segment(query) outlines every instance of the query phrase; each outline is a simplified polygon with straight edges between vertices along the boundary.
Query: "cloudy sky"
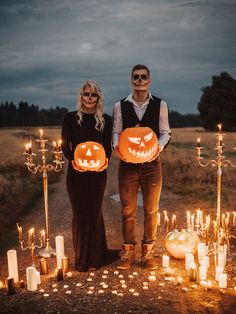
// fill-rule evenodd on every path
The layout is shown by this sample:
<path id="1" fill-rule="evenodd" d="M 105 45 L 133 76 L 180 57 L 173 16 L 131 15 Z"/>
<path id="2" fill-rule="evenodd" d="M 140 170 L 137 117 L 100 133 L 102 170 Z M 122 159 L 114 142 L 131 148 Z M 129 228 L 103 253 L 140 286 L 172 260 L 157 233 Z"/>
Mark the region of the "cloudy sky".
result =
<path id="1" fill-rule="evenodd" d="M 152 79 L 151 92 L 168 102 L 170 109 L 185 113 L 196 113 L 202 87 L 211 84 L 212 75 L 219 75 L 222 71 L 226 71 L 236 78 L 236 0 L 175 0 L 132 0 L 128 1 L 118 0 L 0 0 L 0 102 L 11 101 L 17 103 L 22 99 L 45 108 L 58 105 L 74 110 L 78 90 L 85 80 L 93 79 L 101 85 L 105 95 L 105 107 L 107 112 L 111 113 L 114 102 L 128 95 L 130 91 L 130 71 L 133 65 L 140 63 L 148 65 L 151 70 Z"/>

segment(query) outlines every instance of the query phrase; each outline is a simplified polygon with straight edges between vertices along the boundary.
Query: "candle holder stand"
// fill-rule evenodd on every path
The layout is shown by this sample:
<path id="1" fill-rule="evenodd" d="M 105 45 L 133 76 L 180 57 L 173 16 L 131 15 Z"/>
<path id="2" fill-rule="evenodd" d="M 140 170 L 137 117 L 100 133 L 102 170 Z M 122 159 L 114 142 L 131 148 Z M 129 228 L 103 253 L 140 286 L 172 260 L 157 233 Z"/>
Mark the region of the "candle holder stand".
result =
<path id="1" fill-rule="evenodd" d="M 32 264 L 32 266 L 36 267 L 35 260 L 35 249 L 37 248 L 41 249 L 43 246 L 43 242 L 40 238 L 40 245 L 36 245 L 34 241 L 34 240 L 30 243 L 29 241 L 28 246 L 24 247 L 24 240 L 22 239 L 23 240 L 19 240 L 20 246 L 23 251 L 28 250 L 28 249 L 31 250 Z"/>
<path id="2" fill-rule="evenodd" d="M 196 147 L 197 153 L 197 157 L 198 164 L 202 167 L 206 167 L 210 166 L 217 167 L 217 210 L 216 225 L 218 230 L 220 229 L 221 225 L 221 193 L 222 171 L 222 167 L 228 167 L 226 166 L 236 167 L 230 160 L 226 159 L 225 155 L 224 154 L 224 150 L 226 147 L 223 142 L 223 137 L 224 139 L 225 134 L 221 133 L 221 125 L 218 125 L 219 129 L 219 132 L 215 134 L 217 137 L 217 141 L 215 146 L 216 154 L 217 152 L 216 158 L 204 163 L 203 161 L 203 157 L 201 156 L 201 152 L 204 148 L 205 147 L 200 146 L 200 142 L 198 142 L 198 146 Z"/>
<path id="3" fill-rule="evenodd" d="M 52 171 L 57 172 L 61 171 L 64 162 L 62 159 L 61 141 L 58 145 L 54 145 L 52 153 L 54 154 L 54 158 L 53 163 L 55 164 L 47 164 L 46 159 L 46 154 L 47 150 L 46 147 L 46 143 L 48 140 L 43 138 L 42 132 L 41 130 L 40 138 L 35 141 L 39 143 L 40 149 L 38 150 L 41 154 L 41 164 L 36 165 L 34 162 L 34 158 L 36 154 L 32 152 L 31 146 L 27 149 L 25 153 L 24 153 L 26 160 L 25 164 L 30 172 L 34 174 L 38 173 L 42 173 L 43 179 L 44 203 L 45 219 L 46 241 L 46 246 L 39 251 L 38 255 L 45 258 L 56 255 L 55 249 L 50 246 L 49 231 L 48 210 L 48 172 Z"/>

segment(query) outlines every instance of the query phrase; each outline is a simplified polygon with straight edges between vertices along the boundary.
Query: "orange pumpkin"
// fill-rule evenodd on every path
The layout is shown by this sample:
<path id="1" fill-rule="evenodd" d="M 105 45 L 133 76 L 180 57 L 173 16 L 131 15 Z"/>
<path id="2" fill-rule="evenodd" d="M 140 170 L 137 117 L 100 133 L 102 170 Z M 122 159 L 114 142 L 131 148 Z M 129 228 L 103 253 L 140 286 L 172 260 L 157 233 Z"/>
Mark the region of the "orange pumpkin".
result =
<path id="1" fill-rule="evenodd" d="M 106 168 L 108 161 L 106 157 L 105 151 L 103 147 L 100 143 L 89 141 L 78 144 L 74 152 L 74 159 L 76 166 L 86 171 L 98 171 L 102 168 Z"/>
<path id="2" fill-rule="evenodd" d="M 132 128 L 126 128 L 120 135 L 118 145 L 118 152 L 121 158 L 128 162 L 133 163 L 142 163 L 150 161 L 156 155 L 158 148 L 158 141 L 157 137 L 155 133 L 151 128 L 147 127 L 134 127 Z"/>

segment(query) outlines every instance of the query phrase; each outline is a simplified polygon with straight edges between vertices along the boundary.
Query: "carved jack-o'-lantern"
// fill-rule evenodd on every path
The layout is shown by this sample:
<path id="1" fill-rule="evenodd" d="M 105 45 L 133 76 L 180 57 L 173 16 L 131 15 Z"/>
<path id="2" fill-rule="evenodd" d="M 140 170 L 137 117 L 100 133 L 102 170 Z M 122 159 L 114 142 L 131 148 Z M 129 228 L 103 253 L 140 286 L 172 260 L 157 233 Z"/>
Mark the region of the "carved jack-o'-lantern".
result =
<path id="1" fill-rule="evenodd" d="M 158 141 L 157 137 L 155 133 L 151 128 L 147 127 L 134 127 L 132 128 L 126 128 L 120 135 L 118 145 L 118 151 L 120 155 L 121 159 L 123 159 L 128 162 L 133 163 L 141 163 L 150 161 L 157 153 L 158 145 Z"/>
<path id="2" fill-rule="evenodd" d="M 89 142 L 85 142 L 78 144 L 75 150 L 74 155 L 74 160 L 76 165 L 84 170 L 93 171 L 99 171 L 99 169 L 104 168 L 108 160 L 106 157 L 104 148 L 101 144 L 96 142 L 88 141 Z"/>
<path id="3" fill-rule="evenodd" d="M 197 249 L 197 245 L 200 241 L 198 236 L 196 232 L 192 231 L 184 231 L 186 230 L 179 231 L 175 230 L 173 231 L 168 233 L 165 238 L 165 247 L 169 254 L 178 259 L 184 259 L 186 253 L 190 253 L 195 254 Z"/>

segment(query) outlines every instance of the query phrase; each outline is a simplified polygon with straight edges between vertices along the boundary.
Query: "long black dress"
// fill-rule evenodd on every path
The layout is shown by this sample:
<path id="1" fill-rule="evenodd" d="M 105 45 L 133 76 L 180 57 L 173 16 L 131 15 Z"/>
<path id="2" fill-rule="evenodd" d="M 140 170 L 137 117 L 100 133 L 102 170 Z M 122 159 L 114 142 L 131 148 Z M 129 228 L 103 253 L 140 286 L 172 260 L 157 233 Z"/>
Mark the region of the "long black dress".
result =
<path id="1" fill-rule="evenodd" d="M 110 158 L 111 152 L 111 145 L 112 123 L 110 116 L 104 114 L 105 124 L 103 131 L 99 131 L 94 128 L 96 123 L 94 114 L 83 114 L 83 119 L 81 125 L 78 124 L 78 120 L 77 111 L 66 114 L 62 129 L 62 149 L 65 156 L 68 160 L 67 185 L 67 189 L 73 212 L 72 227 L 73 242 L 75 254 L 75 269 L 82 271 L 88 271 L 89 268 L 98 268 L 105 264 L 107 253 L 107 247 L 102 209 L 102 202 L 106 184 L 107 176 L 106 170 L 99 172 L 91 172 L 93 171 L 81 172 L 75 171 L 72 166 L 71 162 L 74 158 L 74 150 L 79 143 L 89 141 L 93 141 L 101 143 L 105 150 L 107 158 Z"/>

